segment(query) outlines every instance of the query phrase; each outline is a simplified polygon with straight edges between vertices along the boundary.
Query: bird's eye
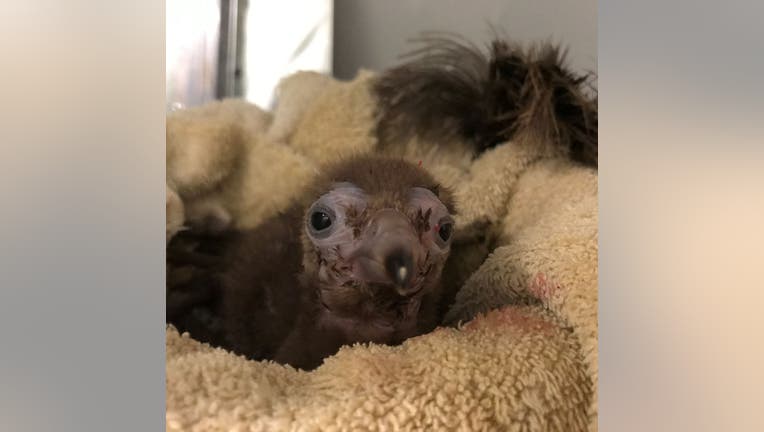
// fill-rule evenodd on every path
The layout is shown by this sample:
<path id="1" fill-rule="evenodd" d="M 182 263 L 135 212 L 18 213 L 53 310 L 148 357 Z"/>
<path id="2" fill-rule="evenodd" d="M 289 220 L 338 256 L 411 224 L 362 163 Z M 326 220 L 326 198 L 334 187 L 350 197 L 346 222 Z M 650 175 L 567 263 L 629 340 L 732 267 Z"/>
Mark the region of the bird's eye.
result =
<path id="1" fill-rule="evenodd" d="M 448 222 L 446 223 L 440 224 L 438 232 L 438 234 L 440 238 L 443 242 L 447 242 L 451 237 L 453 229 L 453 224 Z"/>
<path id="2" fill-rule="evenodd" d="M 329 206 L 323 203 L 315 203 L 307 214 L 306 227 L 310 236 L 317 239 L 327 238 L 334 232 L 337 219 L 337 216 L 334 210 Z"/>
<path id="3" fill-rule="evenodd" d="M 435 243 L 442 249 L 446 249 L 449 245 L 453 235 L 454 223 L 453 219 L 449 216 L 441 218 L 434 228 L 434 239 Z"/>
<path id="4" fill-rule="evenodd" d="M 311 214 L 310 221 L 311 227 L 318 232 L 322 231 L 330 227 L 332 223 L 332 219 L 326 212 L 318 210 L 319 211 L 315 211 Z"/>

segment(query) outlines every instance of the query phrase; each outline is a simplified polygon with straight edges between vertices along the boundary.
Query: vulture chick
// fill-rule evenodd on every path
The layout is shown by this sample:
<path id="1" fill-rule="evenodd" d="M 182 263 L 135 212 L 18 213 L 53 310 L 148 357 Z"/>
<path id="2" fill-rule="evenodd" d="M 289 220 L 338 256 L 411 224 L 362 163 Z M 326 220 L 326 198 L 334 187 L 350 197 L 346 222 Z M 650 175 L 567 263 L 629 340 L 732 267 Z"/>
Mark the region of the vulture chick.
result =
<path id="1" fill-rule="evenodd" d="M 255 360 L 269 359 L 303 369 L 315 368 L 342 346 L 359 342 L 398 344 L 407 338 L 432 331 L 439 324 L 442 294 L 441 274 L 449 254 L 454 226 L 454 207 L 450 191 L 438 187 L 432 176 L 420 167 L 402 160 L 375 156 L 357 156 L 329 166 L 316 178 L 309 191 L 289 210 L 265 222 L 255 229 L 198 239 L 194 252 L 182 251 L 178 245 L 194 233 L 181 233 L 168 250 L 168 261 L 184 264 L 194 261 L 195 273 L 182 284 L 168 284 L 167 319 L 181 331 L 187 331 L 196 338 Z"/>

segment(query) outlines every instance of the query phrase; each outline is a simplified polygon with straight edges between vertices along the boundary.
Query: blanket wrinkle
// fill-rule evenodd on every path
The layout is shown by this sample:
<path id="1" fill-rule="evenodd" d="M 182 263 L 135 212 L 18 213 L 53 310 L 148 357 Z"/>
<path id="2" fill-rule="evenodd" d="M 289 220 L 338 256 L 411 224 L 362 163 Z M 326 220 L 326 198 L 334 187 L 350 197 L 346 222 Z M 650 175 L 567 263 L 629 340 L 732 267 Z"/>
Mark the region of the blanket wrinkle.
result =
<path id="1" fill-rule="evenodd" d="M 222 429 L 251 420 L 247 410 L 256 409 L 258 424 L 278 423 L 285 412 L 291 412 L 292 424 L 283 430 L 324 430 L 320 425 L 333 424 L 340 430 L 353 430 L 352 424 L 363 428 L 373 418 L 380 431 L 397 425 L 403 429 L 451 427 L 455 430 L 492 430 L 515 423 L 523 412 L 529 430 L 543 423 L 546 415 L 554 416 L 566 430 L 577 430 L 574 411 L 586 400 L 586 392 L 571 385 L 564 370 L 581 361 L 570 348 L 576 343 L 569 333 L 555 325 L 556 318 L 542 309 L 510 306 L 480 316 L 471 323 L 470 332 L 444 328 L 421 339 L 428 339 L 428 344 L 421 344 L 414 338 L 397 347 L 376 347 L 373 351 L 362 345 L 344 348 L 315 371 L 295 374 L 290 392 L 275 393 L 269 383 L 269 373 L 295 371 L 287 367 L 269 364 L 273 369 L 263 368 L 262 374 L 253 374 L 262 369 L 262 362 L 241 361 L 235 367 L 222 351 L 211 349 L 206 353 L 200 344 L 168 327 L 168 342 L 174 345 L 197 345 L 184 350 L 209 357 L 206 362 L 188 355 L 171 356 L 167 366 L 176 372 L 185 372 L 186 383 L 173 379 L 168 371 L 168 395 L 205 385 L 206 391 L 194 393 L 195 398 L 170 401 L 175 409 L 168 412 L 168 430 L 185 430 L 189 423 L 215 417 Z M 221 397 L 216 391 L 241 392 L 230 397 Z M 534 325 L 512 326 L 517 320 L 526 320 Z M 564 394 L 567 402 L 559 406 L 553 403 Z M 545 368 L 534 368 L 540 359 L 546 359 Z M 549 329 L 540 333 L 534 328 L 535 323 Z M 476 364 L 483 366 L 489 373 L 481 373 Z M 214 428 L 193 428 L 189 430 L 219 430 Z M 553 345 L 543 344 L 544 340 L 556 341 Z M 439 362 L 430 361 L 433 354 L 439 358 Z M 579 369 L 580 378 L 585 382 L 583 370 Z"/>

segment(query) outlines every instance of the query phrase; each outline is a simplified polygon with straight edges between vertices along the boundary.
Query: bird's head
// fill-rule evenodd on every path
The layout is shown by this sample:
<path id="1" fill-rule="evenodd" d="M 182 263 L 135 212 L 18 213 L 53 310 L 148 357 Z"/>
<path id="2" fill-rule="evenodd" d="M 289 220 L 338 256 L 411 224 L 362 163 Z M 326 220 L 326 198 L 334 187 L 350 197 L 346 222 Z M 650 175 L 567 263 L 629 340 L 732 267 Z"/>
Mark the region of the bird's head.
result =
<path id="1" fill-rule="evenodd" d="M 314 192 L 306 206 L 304 218 L 303 240 L 305 248 L 304 267 L 307 276 L 317 281 L 317 291 L 322 306 L 334 317 L 394 328 L 415 321 L 423 296 L 438 289 L 442 270 L 449 253 L 454 226 L 454 208 L 450 192 L 438 186 L 430 174 L 422 168 L 406 161 L 375 156 L 363 156 L 349 159 L 328 167 L 314 186 Z"/>

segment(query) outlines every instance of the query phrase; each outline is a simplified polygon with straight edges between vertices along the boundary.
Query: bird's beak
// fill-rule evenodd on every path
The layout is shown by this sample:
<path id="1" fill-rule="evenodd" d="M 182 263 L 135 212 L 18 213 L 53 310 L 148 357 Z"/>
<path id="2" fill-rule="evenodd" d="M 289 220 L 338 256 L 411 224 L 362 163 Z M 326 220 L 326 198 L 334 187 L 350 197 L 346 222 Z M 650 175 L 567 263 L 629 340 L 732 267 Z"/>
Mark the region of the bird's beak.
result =
<path id="1" fill-rule="evenodd" d="M 358 278 L 368 282 L 393 284 L 397 292 L 404 296 L 410 294 L 415 288 L 412 283 L 419 264 L 424 256 L 425 252 L 418 235 L 409 219 L 399 211 L 386 209 L 376 213 L 362 233 L 360 247 L 351 259 L 353 263 L 353 271 Z"/>

